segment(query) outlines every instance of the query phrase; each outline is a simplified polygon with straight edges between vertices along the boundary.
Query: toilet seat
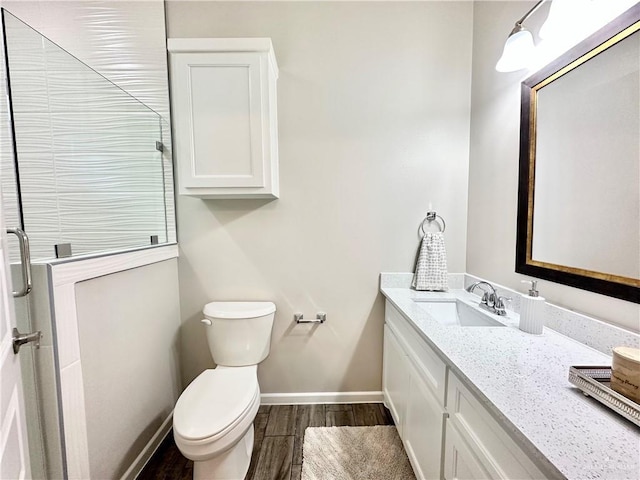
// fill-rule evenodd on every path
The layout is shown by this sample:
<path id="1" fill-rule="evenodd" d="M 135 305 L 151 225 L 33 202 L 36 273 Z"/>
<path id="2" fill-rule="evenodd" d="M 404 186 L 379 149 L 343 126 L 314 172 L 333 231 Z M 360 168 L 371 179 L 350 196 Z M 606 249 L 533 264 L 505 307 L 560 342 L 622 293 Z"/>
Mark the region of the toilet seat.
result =
<path id="1" fill-rule="evenodd" d="M 260 393 L 257 378 L 257 365 L 242 367 L 222 367 L 206 370 L 197 377 L 183 392 L 175 406 L 173 422 L 175 435 L 190 444 L 197 444 L 213 442 L 222 437 L 241 423 L 260 401 Z"/>

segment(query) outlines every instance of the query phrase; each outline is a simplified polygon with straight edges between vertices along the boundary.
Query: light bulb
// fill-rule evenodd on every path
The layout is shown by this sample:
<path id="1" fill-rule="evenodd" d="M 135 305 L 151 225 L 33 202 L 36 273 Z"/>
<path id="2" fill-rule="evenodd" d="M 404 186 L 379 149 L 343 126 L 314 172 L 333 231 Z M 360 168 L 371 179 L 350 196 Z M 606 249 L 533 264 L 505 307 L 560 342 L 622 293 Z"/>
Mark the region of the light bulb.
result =
<path id="1" fill-rule="evenodd" d="M 498 72 L 513 72 L 527 67 L 532 58 L 535 48 L 531 33 L 524 29 L 511 34 L 506 41 L 503 52 L 495 67 Z"/>

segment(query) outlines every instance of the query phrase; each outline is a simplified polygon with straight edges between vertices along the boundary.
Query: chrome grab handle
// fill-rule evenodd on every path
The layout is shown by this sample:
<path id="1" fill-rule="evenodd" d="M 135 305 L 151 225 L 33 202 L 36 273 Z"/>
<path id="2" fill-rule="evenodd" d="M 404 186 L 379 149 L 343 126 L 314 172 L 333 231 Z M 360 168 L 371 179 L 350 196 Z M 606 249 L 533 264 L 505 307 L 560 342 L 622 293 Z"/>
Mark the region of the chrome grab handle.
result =
<path id="1" fill-rule="evenodd" d="M 38 331 L 26 334 L 21 334 L 17 328 L 13 328 L 12 335 L 13 333 L 13 348 L 14 354 L 18 354 L 21 346 L 27 343 L 34 342 L 37 349 L 41 348 L 40 347 L 40 341 L 42 337 L 42 332 Z"/>
<path id="2" fill-rule="evenodd" d="M 32 289 L 31 265 L 29 243 L 28 237 L 22 229 L 18 228 L 10 228 L 6 230 L 8 234 L 14 234 L 18 239 L 19 244 L 21 261 L 23 282 L 23 286 L 21 290 L 12 292 L 13 297 L 19 297 L 26 296 Z"/>

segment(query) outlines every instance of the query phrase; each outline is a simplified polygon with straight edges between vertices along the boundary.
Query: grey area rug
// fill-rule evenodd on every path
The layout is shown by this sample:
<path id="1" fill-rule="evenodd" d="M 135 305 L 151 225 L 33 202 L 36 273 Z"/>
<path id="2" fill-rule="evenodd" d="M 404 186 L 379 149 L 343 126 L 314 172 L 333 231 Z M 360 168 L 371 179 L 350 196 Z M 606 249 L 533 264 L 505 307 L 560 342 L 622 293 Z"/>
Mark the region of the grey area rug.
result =
<path id="1" fill-rule="evenodd" d="M 372 427 L 310 427 L 305 430 L 303 449 L 302 480 L 413 480 L 415 477 L 400 439 L 394 426 L 374 426 Z"/>

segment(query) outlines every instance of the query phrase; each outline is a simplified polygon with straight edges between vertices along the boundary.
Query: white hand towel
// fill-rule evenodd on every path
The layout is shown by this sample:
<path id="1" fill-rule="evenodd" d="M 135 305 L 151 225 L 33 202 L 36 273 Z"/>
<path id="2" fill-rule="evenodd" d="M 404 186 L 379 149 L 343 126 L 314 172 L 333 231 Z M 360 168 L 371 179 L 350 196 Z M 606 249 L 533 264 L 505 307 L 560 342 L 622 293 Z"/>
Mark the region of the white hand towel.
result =
<path id="1" fill-rule="evenodd" d="M 444 291 L 448 290 L 448 277 L 444 237 L 442 232 L 429 232 L 424 235 L 422 240 L 418 257 L 416 263 L 415 273 L 413 278 L 412 287 L 417 290 L 432 291 Z"/>

